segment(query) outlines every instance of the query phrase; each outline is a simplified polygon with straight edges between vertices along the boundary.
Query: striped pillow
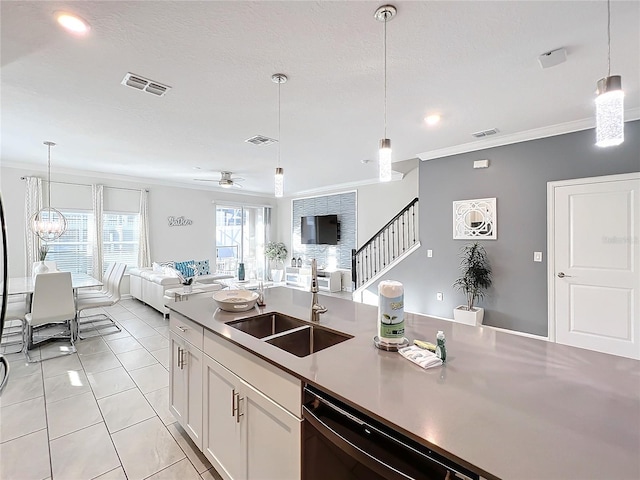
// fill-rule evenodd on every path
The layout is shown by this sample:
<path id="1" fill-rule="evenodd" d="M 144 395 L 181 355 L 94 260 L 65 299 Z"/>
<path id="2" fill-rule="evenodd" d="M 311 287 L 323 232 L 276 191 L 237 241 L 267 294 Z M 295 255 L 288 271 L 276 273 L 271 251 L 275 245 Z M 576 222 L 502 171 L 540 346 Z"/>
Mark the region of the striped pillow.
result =
<path id="1" fill-rule="evenodd" d="M 187 260 L 189 261 L 178 262 L 174 262 L 175 264 L 174 268 L 180 272 L 185 278 L 192 277 L 196 274 L 195 273 L 192 268 L 188 266 L 191 265 L 195 263 L 195 261 L 193 260 Z"/>

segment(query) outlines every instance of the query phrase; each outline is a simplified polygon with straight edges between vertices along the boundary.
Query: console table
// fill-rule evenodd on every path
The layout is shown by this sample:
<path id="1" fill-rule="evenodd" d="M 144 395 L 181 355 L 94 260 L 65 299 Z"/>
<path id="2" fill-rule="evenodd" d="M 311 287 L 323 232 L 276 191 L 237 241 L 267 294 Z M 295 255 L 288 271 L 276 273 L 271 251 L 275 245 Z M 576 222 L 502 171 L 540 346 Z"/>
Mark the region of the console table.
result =
<path id="1" fill-rule="evenodd" d="M 300 288 L 309 289 L 311 280 L 311 269 L 304 267 L 285 267 L 285 283 L 286 285 Z M 322 271 L 318 271 L 318 289 L 323 291 L 334 292 L 338 292 L 342 290 L 341 278 L 342 276 L 339 271 Z"/>

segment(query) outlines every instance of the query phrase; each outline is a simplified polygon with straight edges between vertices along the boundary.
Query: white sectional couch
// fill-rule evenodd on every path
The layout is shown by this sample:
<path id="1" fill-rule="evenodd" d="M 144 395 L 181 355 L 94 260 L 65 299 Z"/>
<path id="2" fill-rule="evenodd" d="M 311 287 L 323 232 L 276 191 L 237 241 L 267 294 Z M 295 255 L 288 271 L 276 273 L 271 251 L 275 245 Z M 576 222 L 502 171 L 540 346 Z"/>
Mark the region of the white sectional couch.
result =
<path id="1" fill-rule="evenodd" d="M 153 270 L 150 266 L 146 268 L 135 268 L 130 270 L 130 292 L 133 297 L 154 308 L 165 315 L 170 312 L 165 305 L 165 301 L 164 294 L 167 289 L 181 287 L 181 282 L 178 277 Z M 197 282 L 205 284 L 212 283 L 219 279 L 232 278 L 232 275 L 220 274 L 211 274 L 207 275 L 200 275 L 196 278 Z"/>

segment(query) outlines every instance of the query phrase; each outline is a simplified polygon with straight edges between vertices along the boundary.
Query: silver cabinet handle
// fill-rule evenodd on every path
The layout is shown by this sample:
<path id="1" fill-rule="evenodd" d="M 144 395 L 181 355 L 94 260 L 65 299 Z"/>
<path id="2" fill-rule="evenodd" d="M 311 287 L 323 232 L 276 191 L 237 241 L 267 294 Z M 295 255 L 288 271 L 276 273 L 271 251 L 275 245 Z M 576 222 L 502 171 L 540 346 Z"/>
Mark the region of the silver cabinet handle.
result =
<path id="1" fill-rule="evenodd" d="M 184 368 L 186 364 L 186 353 L 187 353 L 185 349 L 181 349 L 180 362 L 181 360 L 181 369 L 185 369 Z"/>
<path id="2" fill-rule="evenodd" d="M 559 272 L 557 275 L 559 278 L 572 277 L 571 275 L 567 275 L 563 272 Z"/>
<path id="3" fill-rule="evenodd" d="M 240 401 L 244 399 L 242 396 L 241 398 L 239 393 L 236 393 L 236 423 L 240 423 L 240 417 L 244 415 L 243 413 L 240 413 L 240 407 L 239 409 Z"/>
<path id="4" fill-rule="evenodd" d="M 177 367 L 180 368 L 181 350 L 181 349 L 178 345 L 177 350 L 177 356 L 176 354 L 177 360 Z"/>
<path id="5" fill-rule="evenodd" d="M 230 416 L 234 417 L 236 412 L 236 408 L 235 404 L 236 394 L 235 389 L 232 389 L 232 415 Z"/>
<path id="6" fill-rule="evenodd" d="M 185 333 L 187 329 L 184 327 L 177 325 L 179 326 L 176 326 L 177 329 L 184 333 L 184 331 Z"/>

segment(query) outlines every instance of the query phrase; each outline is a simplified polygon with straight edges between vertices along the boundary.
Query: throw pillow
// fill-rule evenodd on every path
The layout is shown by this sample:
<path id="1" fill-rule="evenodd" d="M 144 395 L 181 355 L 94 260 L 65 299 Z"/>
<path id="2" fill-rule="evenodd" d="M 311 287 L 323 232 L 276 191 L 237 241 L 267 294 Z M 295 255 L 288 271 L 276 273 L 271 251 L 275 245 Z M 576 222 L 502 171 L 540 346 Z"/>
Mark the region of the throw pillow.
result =
<path id="1" fill-rule="evenodd" d="M 195 273 L 192 268 L 188 266 L 194 264 L 194 260 L 187 260 L 189 261 L 177 262 L 173 262 L 175 263 L 175 267 L 174 268 L 180 272 L 185 278 L 190 277 L 194 277 Z"/>
<path id="2" fill-rule="evenodd" d="M 198 275 L 209 275 L 210 273 L 210 269 L 209 260 L 204 260 L 200 261 L 194 262 L 197 267 Z"/>

